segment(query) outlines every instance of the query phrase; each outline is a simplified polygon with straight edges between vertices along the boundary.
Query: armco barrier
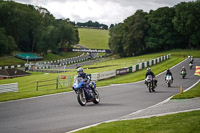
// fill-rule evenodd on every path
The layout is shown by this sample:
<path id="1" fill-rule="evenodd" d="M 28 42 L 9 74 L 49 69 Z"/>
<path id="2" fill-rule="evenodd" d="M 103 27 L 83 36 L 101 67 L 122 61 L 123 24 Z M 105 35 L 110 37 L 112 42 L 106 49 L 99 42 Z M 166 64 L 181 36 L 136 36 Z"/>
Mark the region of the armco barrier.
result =
<path id="1" fill-rule="evenodd" d="M 136 65 L 132 66 L 132 72 L 135 72 L 136 70 Z"/>
<path id="2" fill-rule="evenodd" d="M 117 75 L 122 75 L 130 72 L 134 72 L 142 69 L 156 64 L 162 61 L 169 59 L 169 56 L 171 55 L 167 55 L 159 57 L 155 59 L 154 59 L 144 62 L 140 63 L 136 65 L 130 66 L 132 67 L 118 69 L 116 70 L 108 71 L 100 73 L 92 73 L 91 76 L 91 80 L 95 80 L 96 81 L 109 78 L 114 77 Z"/>
<path id="3" fill-rule="evenodd" d="M 123 75 L 128 73 L 129 72 L 129 68 L 120 68 L 122 69 L 117 69 L 116 72 L 117 75 Z"/>
<path id="4" fill-rule="evenodd" d="M 110 71 L 106 71 L 101 73 L 92 73 L 91 76 L 91 80 L 95 80 L 96 81 L 109 78 L 117 76 L 116 75 L 116 71 L 114 70 Z"/>
<path id="5" fill-rule="evenodd" d="M 110 71 L 108 71 L 100 73 L 99 73 L 98 77 L 99 75 L 98 80 L 100 80 L 105 79 L 113 77 L 117 76 L 116 75 L 116 71 L 114 70 Z"/>
<path id="6" fill-rule="evenodd" d="M 1 84 L 0 87 L 0 93 L 9 92 L 18 92 L 18 83 L 11 83 L 9 84 Z"/>

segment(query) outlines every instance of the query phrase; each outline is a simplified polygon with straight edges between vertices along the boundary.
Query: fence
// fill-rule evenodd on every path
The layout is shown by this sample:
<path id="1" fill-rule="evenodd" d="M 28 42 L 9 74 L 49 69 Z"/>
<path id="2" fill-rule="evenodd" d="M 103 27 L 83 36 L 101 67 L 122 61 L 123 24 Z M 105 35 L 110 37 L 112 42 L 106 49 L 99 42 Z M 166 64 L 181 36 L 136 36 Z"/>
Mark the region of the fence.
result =
<path id="1" fill-rule="evenodd" d="M 56 79 L 46 80 L 42 81 L 38 81 L 37 79 L 36 83 L 37 81 L 36 90 L 37 92 L 39 88 L 40 87 L 53 85 L 56 85 L 56 89 L 58 89 L 58 78 Z M 57 81 L 55 82 L 52 81 Z M 53 83 L 52 84 L 52 82 L 53 82 Z M 42 84 L 42 85 L 41 86 L 41 84 Z"/>
<path id="2" fill-rule="evenodd" d="M 69 87 L 72 86 L 72 76 L 70 75 L 60 75 L 55 79 L 54 79 L 39 81 L 37 79 L 36 84 L 36 91 L 40 90 L 39 89 L 39 87 L 50 86 L 55 85 L 56 89 L 58 89 L 60 85 L 61 88 Z"/>
<path id="3" fill-rule="evenodd" d="M 18 83 L 11 83 L 9 84 L 1 84 L 0 87 L 0 93 L 9 92 L 18 92 Z"/>

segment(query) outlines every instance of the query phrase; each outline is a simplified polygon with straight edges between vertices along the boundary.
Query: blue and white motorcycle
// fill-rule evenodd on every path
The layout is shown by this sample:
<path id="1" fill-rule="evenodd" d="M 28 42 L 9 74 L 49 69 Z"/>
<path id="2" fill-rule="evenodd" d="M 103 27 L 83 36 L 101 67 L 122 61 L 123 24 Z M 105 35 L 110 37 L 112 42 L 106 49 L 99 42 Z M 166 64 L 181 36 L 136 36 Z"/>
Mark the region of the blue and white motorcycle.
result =
<path id="1" fill-rule="evenodd" d="M 76 92 L 77 96 L 78 103 L 82 106 L 85 106 L 87 102 L 93 102 L 94 104 L 98 104 L 100 101 L 99 93 L 98 92 L 95 88 L 96 88 L 96 83 L 94 82 L 89 83 L 91 84 L 85 84 L 83 78 L 79 77 L 75 77 L 74 79 L 73 90 Z M 93 87 L 93 91 L 92 89 L 91 87 Z"/>

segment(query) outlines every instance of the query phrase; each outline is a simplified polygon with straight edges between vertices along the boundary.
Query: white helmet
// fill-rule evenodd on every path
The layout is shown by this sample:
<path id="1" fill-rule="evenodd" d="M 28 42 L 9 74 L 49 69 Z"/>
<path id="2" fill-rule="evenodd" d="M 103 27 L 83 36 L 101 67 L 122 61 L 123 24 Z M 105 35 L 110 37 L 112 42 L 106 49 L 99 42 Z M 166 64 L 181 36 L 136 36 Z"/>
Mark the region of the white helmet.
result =
<path id="1" fill-rule="evenodd" d="M 78 67 L 77 72 L 83 72 L 83 68 L 79 68 Z"/>
<path id="2" fill-rule="evenodd" d="M 147 71 L 151 71 L 151 69 L 149 68 L 147 68 Z"/>

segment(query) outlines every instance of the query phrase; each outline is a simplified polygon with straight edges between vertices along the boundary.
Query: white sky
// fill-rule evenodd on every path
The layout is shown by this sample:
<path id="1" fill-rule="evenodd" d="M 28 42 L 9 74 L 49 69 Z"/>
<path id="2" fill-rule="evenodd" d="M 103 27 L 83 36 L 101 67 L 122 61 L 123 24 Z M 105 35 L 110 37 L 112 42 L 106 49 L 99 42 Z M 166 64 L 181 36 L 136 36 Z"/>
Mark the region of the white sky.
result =
<path id="1" fill-rule="evenodd" d="M 34 5 L 43 7 L 47 9 L 52 14 L 57 18 L 68 18 L 72 21 L 79 22 L 86 22 L 90 20 L 99 22 L 100 23 L 106 24 L 109 26 L 116 23 L 123 22 L 123 20 L 130 16 L 134 14 L 136 10 L 141 9 L 147 12 L 152 9 L 153 10 L 155 10 L 160 7 L 164 7 L 166 6 L 171 7 L 183 1 L 196 1 L 194 0 L 13 0 L 20 3 L 21 3 Z"/>

